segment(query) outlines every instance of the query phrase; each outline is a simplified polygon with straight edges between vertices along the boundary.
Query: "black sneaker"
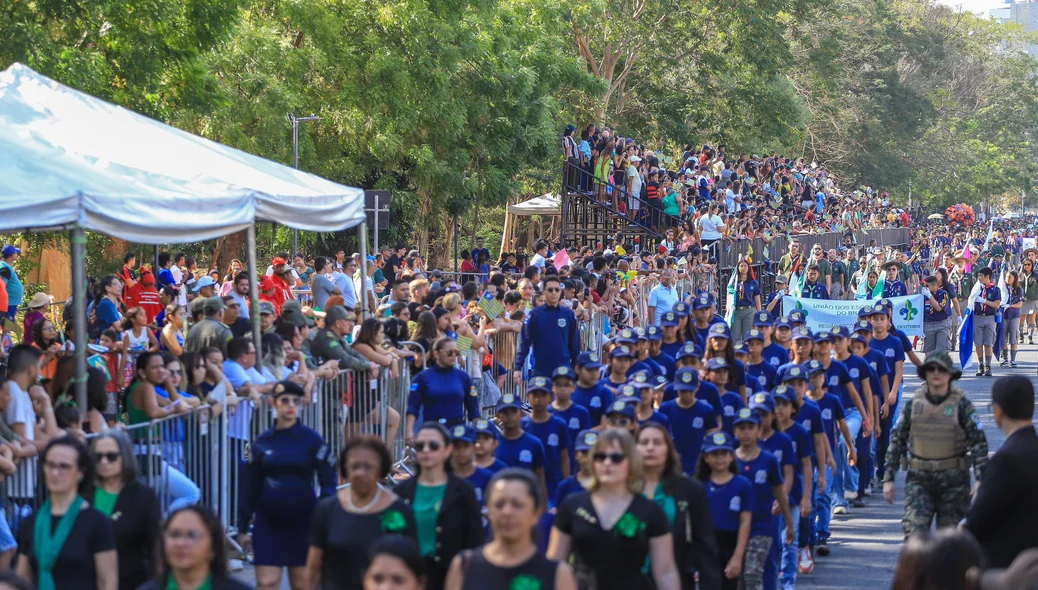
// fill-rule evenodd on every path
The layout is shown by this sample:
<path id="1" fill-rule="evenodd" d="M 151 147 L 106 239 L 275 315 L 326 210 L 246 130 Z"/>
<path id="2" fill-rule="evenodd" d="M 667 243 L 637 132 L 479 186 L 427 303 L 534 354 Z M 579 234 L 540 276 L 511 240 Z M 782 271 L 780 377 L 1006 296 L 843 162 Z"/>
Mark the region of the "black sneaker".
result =
<path id="1" fill-rule="evenodd" d="M 1010 361 L 1009 367 L 1015 368 L 1019 366 L 1018 365 L 1016 362 L 1017 361 Z"/>
<path id="2" fill-rule="evenodd" d="M 852 501 L 852 506 L 856 508 L 864 508 L 866 505 L 863 495 L 859 493 Z"/>
<path id="3" fill-rule="evenodd" d="M 830 555 L 830 549 L 827 545 L 827 541 L 824 539 L 820 539 L 817 541 L 816 552 L 817 556 L 825 557 Z"/>
<path id="4" fill-rule="evenodd" d="M 1005 367 L 1009 365 L 1009 360 L 1005 358 L 1002 358 L 1004 359 L 1000 362 L 1000 366 L 1002 367 Z"/>
<path id="5" fill-rule="evenodd" d="M 976 374 L 975 372 L 975 376 L 983 376 L 984 374 L 984 367 L 981 363 L 981 365 L 978 365 L 978 368 Z"/>
<path id="6" fill-rule="evenodd" d="M 992 375 L 991 369 L 989 365 L 985 370 L 984 375 L 984 376 L 991 377 Z"/>

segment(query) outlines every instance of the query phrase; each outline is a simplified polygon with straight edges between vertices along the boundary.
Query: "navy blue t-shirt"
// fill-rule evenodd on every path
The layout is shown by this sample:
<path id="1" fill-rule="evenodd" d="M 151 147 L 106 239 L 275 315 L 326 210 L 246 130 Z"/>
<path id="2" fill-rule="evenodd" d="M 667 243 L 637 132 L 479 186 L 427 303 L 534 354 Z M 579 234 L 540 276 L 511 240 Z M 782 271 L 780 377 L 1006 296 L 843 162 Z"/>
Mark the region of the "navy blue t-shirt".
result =
<path id="1" fill-rule="evenodd" d="M 768 391 L 773 390 L 776 384 L 777 372 L 777 368 L 772 366 L 766 360 L 756 364 L 747 364 L 746 368 L 746 372 L 749 377 L 748 381 L 756 382 L 763 390 Z"/>
<path id="2" fill-rule="evenodd" d="M 679 339 L 672 343 L 663 342 L 661 346 L 661 352 L 669 356 L 673 359 L 677 359 L 677 354 L 682 350 L 684 343 Z"/>
<path id="3" fill-rule="evenodd" d="M 740 409 L 746 406 L 738 393 L 727 390 L 721 395 L 722 419 L 722 429 L 734 439 L 734 420 Z"/>
<path id="4" fill-rule="evenodd" d="M 537 422 L 528 416 L 522 420 L 522 427 L 528 433 L 538 438 L 543 446 L 545 461 L 545 480 L 549 502 L 554 502 L 555 494 L 558 484 L 563 478 L 561 463 L 562 453 L 567 453 L 570 445 L 567 425 L 560 418 L 550 415 L 548 420 L 544 422 Z"/>
<path id="5" fill-rule="evenodd" d="M 546 455 L 544 447 L 539 438 L 528 432 L 524 432 L 521 436 L 515 439 L 509 439 L 503 436 L 499 436 L 499 442 L 496 452 L 496 457 L 508 467 L 523 468 L 532 471 L 546 467 Z M 545 478 L 547 483 L 547 469 L 545 469 Z"/>
<path id="6" fill-rule="evenodd" d="M 486 488 L 494 474 L 489 469 L 481 468 L 477 466 L 474 472 L 464 479 L 472 485 L 475 490 L 477 499 L 479 500 L 480 504 L 484 503 Z"/>
<path id="7" fill-rule="evenodd" d="M 884 391 L 881 381 L 883 376 L 887 376 L 887 381 L 889 386 L 893 376 L 890 372 L 889 364 L 883 353 L 870 348 L 863 356 L 872 371 L 870 374 L 870 379 L 875 379 L 871 383 L 874 395 L 882 402 L 888 391 Z"/>
<path id="8" fill-rule="evenodd" d="M 880 353 L 886 361 L 889 372 L 888 382 L 893 385 L 897 362 L 904 363 L 906 358 L 904 346 L 899 338 L 894 334 L 888 334 L 887 337 L 881 340 L 874 337 L 870 342 L 870 348 Z M 904 376 L 904 370 L 902 365 L 902 373 Z"/>
<path id="9" fill-rule="evenodd" d="M 670 423 L 676 448 L 681 458 L 683 472 L 687 474 L 694 474 L 702 446 L 703 440 L 707 432 L 716 428 L 717 424 L 715 411 L 707 402 L 697 399 L 691 407 L 683 408 L 678 404 L 678 400 L 671 400 L 661 404 L 659 412 L 667 417 Z"/>
<path id="10" fill-rule="evenodd" d="M 852 354 L 842 361 L 846 367 L 849 375 L 858 393 L 864 407 L 867 411 L 869 407 L 869 400 L 865 397 L 863 384 L 864 380 L 870 378 L 870 374 L 871 368 L 865 358 Z M 857 408 L 850 399 L 848 394 L 847 399 L 840 398 L 842 402 L 846 408 Z M 870 389 L 872 388 L 872 384 L 870 380 Z"/>
<path id="11" fill-rule="evenodd" d="M 610 391 L 599 383 L 589 388 L 585 388 L 578 383 L 571 397 L 573 403 L 585 408 L 589 414 L 592 426 L 596 426 L 601 423 L 602 416 L 607 408 L 612 404 L 614 397 Z"/>
<path id="12" fill-rule="evenodd" d="M 854 407 L 850 402 L 849 392 L 846 385 L 853 382 L 846 365 L 841 362 L 831 358 L 829 366 L 826 370 L 826 387 L 827 391 L 838 397 L 845 408 Z M 860 385 L 857 390 L 860 396 L 861 389 Z"/>
<path id="13" fill-rule="evenodd" d="M 780 344 L 774 342 L 763 348 L 762 352 L 762 356 L 767 364 L 777 369 L 779 367 L 789 362 L 789 351 Z"/>
<path id="14" fill-rule="evenodd" d="M 661 351 L 660 355 L 654 357 L 650 356 L 649 358 L 663 369 L 663 375 L 669 380 L 673 380 L 677 367 L 673 356 Z"/>
<path id="15" fill-rule="evenodd" d="M 559 418 L 566 424 L 569 436 L 567 449 L 569 453 L 571 470 L 575 470 L 575 443 L 577 435 L 582 431 L 591 428 L 591 422 L 590 415 L 587 409 L 576 403 L 572 403 L 566 410 L 559 410 L 550 404 L 548 410 L 555 416 Z"/>
<path id="16" fill-rule="evenodd" d="M 834 453 L 836 452 L 836 441 L 838 429 L 837 424 L 838 421 L 844 419 L 844 409 L 838 397 L 830 393 L 825 393 L 821 399 L 813 399 L 818 405 L 820 410 L 822 426 L 830 446 Z"/>
<path id="17" fill-rule="evenodd" d="M 799 505 L 803 493 L 804 482 L 802 470 L 802 459 L 809 458 L 813 466 L 817 461 L 815 457 L 813 439 L 806 429 L 794 421 L 787 430 L 781 432 L 790 439 L 793 448 L 794 456 L 793 468 L 794 474 L 794 480 L 790 489 L 790 499 L 791 505 Z"/>
<path id="18" fill-rule="evenodd" d="M 765 535 L 769 536 L 773 534 L 775 527 L 772 509 L 774 498 L 773 487 L 782 485 L 783 479 L 779 460 L 771 453 L 762 449 L 756 458 L 750 461 L 746 461 L 736 458 L 739 474 L 751 481 L 754 494 L 754 504 L 753 517 L 750 536 Z"/>
<path id="19" fill-rule="evenodd" d="M 815 401 L 805 397 L 795 417 L 795 421 L 810 434 L 813 446 L 814 439 L 814 435 L 819 434 L 825 434 L 820 407 Z M 818 449 L 814 449 L 813 460 L 815 466 L 818 466 Z"/>
<path id="20" fill-rule="evenodd" d="M 710 513 L 715 529 L 730 532 L 737 532 L 739 528 L 741 511 L 755 512 L 755 496 L 752 483 L 747 478 L 737 474 L 725 484 L 716 484 L 710 478 L 705 482 L 710 508 Z M 768 506 L 770 511 L 770 502 Z"/>

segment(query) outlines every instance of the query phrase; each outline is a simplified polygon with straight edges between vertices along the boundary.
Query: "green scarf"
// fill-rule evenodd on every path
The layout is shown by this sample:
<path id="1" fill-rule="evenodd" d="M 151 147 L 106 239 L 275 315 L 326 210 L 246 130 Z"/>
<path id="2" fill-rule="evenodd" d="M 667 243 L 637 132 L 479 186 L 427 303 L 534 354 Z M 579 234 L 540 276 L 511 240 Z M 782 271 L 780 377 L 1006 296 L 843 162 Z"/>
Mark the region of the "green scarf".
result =
<path id="1" fill-rule="evenodd" d="M 165 590 L 179 590 L 177 583 L 172 574 L 169 574 L 169 578 L 165 587 Z M 205 581 L 197 590 L 212 590 L 212 576 L 210 575 Z"/>
<path id="2" fill-rule="evenodd" d="M 38 590 L 56 590 L 52 570 L 80 512 L 81 507 L 85 500 L 77 494 L 67 512 L 61 518 L 53 535 L 51 533 L 52 524 L 51 500 L 47 499 L 37 513 L 37 518 L 35 522 L 33 540 L 35 553 L 37 558 L 38 580 L 37 586 Z"/>

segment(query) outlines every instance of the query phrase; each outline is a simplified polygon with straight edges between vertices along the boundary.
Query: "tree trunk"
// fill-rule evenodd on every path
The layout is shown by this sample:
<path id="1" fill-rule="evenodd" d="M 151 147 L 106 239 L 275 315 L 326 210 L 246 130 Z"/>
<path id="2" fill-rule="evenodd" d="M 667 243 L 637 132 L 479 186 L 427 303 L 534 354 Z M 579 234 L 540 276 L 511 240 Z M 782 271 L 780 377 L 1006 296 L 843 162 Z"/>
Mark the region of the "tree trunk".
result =
<path id="1" fill-rule="evenodd" d="M 245 261 L 247 257 L 246 248 L 246 231 L 243 230 L 220 238 L 215 248 L 211 267 L 216 268 L 220 271 L 221 277 L 229 269 L 231 260 L 236 258 L 243 263 L 243 269 L 246 265 Z"/>
<path id="2" fill-rule="evenodd" d="M 419 193 L 421 200 L 421 217 L 417 226 L 416 245 L 419 252 L 426 256 L 432 255 L 429 248 L 430 234 L 429 226 L 432 209 L 432 200 L 431 196 L 427 190 L 420 190 Z M 429 263 L 434 262 L 430 260 Z"/>

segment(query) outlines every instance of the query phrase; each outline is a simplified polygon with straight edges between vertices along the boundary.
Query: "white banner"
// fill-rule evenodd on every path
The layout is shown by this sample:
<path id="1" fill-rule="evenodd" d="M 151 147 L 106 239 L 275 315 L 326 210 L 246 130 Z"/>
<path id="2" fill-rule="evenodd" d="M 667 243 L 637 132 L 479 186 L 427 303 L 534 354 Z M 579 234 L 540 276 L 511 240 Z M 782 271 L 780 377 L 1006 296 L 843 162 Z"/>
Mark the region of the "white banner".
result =
<path id="1" fill-rule="evenodd" d="M 863 306 L 875 304 L 878 300 L 831 300 L 796 298 L 789 296 L 783 296 L 783 309 L 787 314 L 794 310 L 800 310 L 805 314 L 807 327 L 813 332 L 827 330 L 837 325 L 852 327 L 857 320 L 859 311 Z M 910 336 L 923 336 L 923 295 L 911 295 L 907 296 L 889 298 L 893 305 L 893 321 L 895 326 Z"/>

